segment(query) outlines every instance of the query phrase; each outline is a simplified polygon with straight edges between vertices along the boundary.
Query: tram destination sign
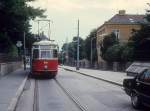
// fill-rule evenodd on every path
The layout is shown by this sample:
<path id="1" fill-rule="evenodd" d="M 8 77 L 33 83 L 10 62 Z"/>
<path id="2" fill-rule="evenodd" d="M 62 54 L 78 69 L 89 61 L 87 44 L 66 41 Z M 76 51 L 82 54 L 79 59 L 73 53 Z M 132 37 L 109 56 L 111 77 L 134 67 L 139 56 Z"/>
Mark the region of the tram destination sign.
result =
<path id="1" fill-rule="evenodd" d="M 40 45 L 40 48 L 39 45 L 34 45 L 33 48 L 34 48 L 47 49 L 51 49 L 58 48 L 54 45 Z"/>

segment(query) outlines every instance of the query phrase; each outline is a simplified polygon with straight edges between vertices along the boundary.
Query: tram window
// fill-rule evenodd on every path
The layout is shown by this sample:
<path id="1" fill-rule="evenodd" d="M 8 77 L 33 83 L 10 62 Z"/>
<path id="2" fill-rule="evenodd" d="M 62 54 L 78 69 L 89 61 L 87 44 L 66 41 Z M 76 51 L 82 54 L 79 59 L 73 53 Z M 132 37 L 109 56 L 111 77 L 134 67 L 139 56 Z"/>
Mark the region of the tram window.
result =
<path id="1" fill-rule="evenodd" d="M 33 59 L 35 59 L 39 58 L 39 50 L 38 49 L 34 49 L 33 52 Z"/>
<path id="2" fill-rule="evenodd" d="M 57 57 L 58 56 L 57 51 L 58 50 L 53 50 L 53 57 Z"/>
<path id="3" fill-rule="evenodd" d="M 51 54 L 50 51 L 41 51 L 41 58 L 51 58 Z"/>

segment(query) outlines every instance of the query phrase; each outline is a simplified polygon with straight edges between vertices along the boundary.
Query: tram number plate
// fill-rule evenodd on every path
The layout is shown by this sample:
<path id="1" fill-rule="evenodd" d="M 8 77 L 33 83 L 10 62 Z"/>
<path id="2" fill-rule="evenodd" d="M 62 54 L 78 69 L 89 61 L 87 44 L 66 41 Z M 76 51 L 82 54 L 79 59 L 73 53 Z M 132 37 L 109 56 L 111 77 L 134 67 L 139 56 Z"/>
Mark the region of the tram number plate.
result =
<path id="1" fill-rule="evenodd" d="M 48 62 L 46 61 L 44 61 L 44 64 L 48 64 Z"/>

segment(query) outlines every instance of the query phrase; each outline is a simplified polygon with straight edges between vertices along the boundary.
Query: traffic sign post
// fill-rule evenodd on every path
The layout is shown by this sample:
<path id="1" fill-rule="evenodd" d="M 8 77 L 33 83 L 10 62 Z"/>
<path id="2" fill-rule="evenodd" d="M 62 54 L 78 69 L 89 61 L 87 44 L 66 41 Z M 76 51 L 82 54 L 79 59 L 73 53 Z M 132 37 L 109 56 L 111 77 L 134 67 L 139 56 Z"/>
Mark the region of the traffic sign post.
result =
<path id="1" fill-rule="evenodd" d="M 24 70 L 26 70 L 26 42 L 25 35 L 25 31 L 23 34 L 24 40 L 23 38 L 24 42 L 23 45 L 24 43 Z"/>

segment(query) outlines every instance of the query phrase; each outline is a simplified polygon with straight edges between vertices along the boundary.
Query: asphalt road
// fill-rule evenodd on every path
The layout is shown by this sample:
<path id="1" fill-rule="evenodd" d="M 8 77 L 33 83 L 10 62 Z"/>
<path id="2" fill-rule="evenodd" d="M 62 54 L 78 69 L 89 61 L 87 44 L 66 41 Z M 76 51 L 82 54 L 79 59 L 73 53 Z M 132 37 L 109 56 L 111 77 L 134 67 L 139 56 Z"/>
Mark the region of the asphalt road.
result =
<path id="1" fill-rule="evenodd" d="M 62 69 L 59 69 L 59 71 L 58 75 L 56 79 L 64 88 L 69 91 L 74 98 L 78 101 L 81 106 L 85 108 L 85 110 L 90 111 L 137 111 L 133 109 L 130 103 L 130 99 L 121 88 L 121 87 L 105 82 L 88 77 L 78 74 L 74 72 L 70 72 Z M 37 104 L 38 106 L 37 111 L 82 111 L 77 106 L 65 93 L 59 86 L 55 80 L 55 79 L 47 79 L 43 78 L 45 79 L 39 79 L 37 80 L 38 88 L 38 94 Z M 33 79 L 28 80 L 28 82 L 26 85 L 24 92 L 21 97 L 17 107 L 16 111 L 33 111 L 34 97 L 34 89 L 35 79 L 31 78 Z M 141 110 L 138 111 L 147 111 L 149 111 L 145 109 Z"/>
<path id="2" fill-rule="evenodd" d="M 130 99 L 124 92 L 121 88 L 121 87 L 113 85 L 109 83 L 98 80 L 92 78 L 77 74 L 78 73 L 72 72 L 72 73 L 61 69 L 57 78 L 65 88 L 69 89 L 71 93 L 79 99 L 80 103 L 87 107 L 88 111 L 136 111 L 131 107 L 130 100 Z"/>

